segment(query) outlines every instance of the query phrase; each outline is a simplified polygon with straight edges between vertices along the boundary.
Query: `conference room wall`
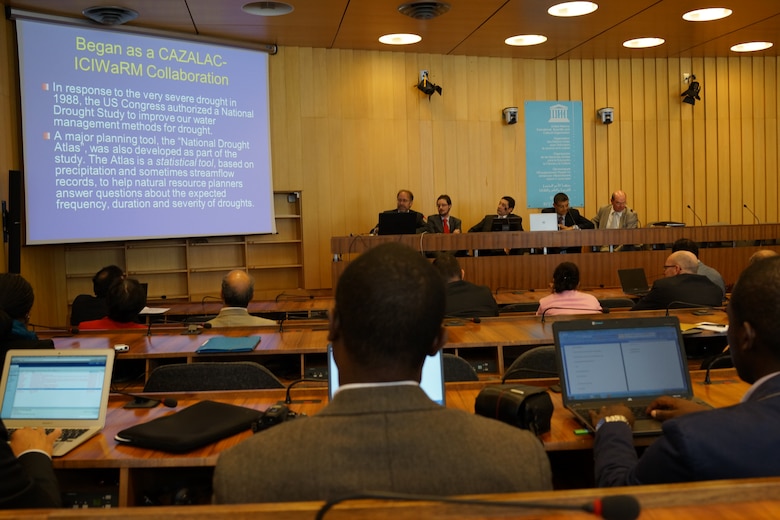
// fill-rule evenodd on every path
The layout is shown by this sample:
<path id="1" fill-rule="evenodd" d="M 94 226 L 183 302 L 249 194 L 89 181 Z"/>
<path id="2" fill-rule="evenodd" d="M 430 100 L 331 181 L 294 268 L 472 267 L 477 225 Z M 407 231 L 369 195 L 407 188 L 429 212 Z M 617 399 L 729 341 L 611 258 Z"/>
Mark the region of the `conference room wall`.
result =
<path id="1" fill-rule="evenodd" d="M 305 289 L 331 287 L 330 236 L 365 233 L 375 224 L 377 211 L 394 207 L 396 190 L 403 187 L 415 191 L 414 208 L 426 214 L 435 212 L 435 197 L 446 192 L 454 199 L 453 214 L 463 219 L 466 229 L 494 210 L 499 197 L 508 193 L 517 199 L 517 212 L 527 220 L 526 198 L 524 100 L 581 100 L 584 108 L 585 216 L 592 217 L 614 188 L 623 187 L 644 225 L 656 220 L 679 220 L 693 226 L 697 222 L 686 205 L 690 204 L 705 222 L 753 223 L 753 217 L 741 207 L 745 203 L 765 222 L 778 220 L 778 57 L 761 57 L 551 61 L 306 48 L 282 48 L 270 59 L 272 151 L 275 190 L 302 190 Z M 0 196 L 7 198 L 7 169 L 21 169 L 18 77 L 12 25 L 6 20 L 0 26 Z M 23 247 L 22 272 L 34 285 L 37 296 L 32 318 L 37 323 L 65 323 L 67 311 L 63 246 Z M 681 103 L 682 73 L 694 72 L 702 85 L 702 100 L 693 107 Z M 443 87 L 443 95 L 429 99 L 414 87 L 421 69 L 428 69 L 433 82 Z M 501 110 L 507 106 L 519 106 L 519 125 L 504 125 Z M 615 107 L 615 123 L 605 127 L 595 113 L 602 106 Z"/>

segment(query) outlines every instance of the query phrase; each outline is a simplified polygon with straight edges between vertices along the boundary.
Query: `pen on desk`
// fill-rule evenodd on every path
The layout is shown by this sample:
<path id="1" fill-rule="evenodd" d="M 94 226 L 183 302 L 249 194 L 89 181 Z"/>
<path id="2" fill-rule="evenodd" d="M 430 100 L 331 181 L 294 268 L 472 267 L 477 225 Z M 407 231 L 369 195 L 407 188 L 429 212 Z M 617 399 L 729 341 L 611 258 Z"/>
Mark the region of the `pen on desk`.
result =
<path id="1" fill-rule="evenodd" d="M 585 435 L 590 433 L 588 429 L 574 429 L 573 431 L 575 435 Z"/>

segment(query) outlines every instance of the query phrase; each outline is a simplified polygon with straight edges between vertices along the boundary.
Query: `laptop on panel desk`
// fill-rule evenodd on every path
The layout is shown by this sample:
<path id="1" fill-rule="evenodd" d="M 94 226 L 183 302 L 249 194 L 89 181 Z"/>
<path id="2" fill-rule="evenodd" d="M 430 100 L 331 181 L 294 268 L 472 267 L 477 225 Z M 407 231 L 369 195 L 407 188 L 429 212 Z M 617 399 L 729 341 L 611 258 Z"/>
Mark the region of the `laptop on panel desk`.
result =
<path id="1" fill-rule="evenodd" d="M 645 409 L 655 398 L 666 395 L 688 399 L 694 399 L 678 318 L 671 316 L 667 317 L 561 321 L 553 323 L 553 335 L 559 367 L 562 398 L 564 406 L 571 411 L 587 429 L 595 431 L 588 412 L 612 404 L 625 404 L 636 416 L 633 432 L 635 436 L 661 434 L 661 423 L 644 414 Z"/>
<path id="2" fill-rule="evenodd" d="M 379 214 L 378 219 L 378 235 L 391 235 L 412 234 L 416 234 L 416 215 L 413 213 L 384 212 Z"/>
<path id="3" fill-rule="evenodd" d="M 623 292 L 627 295 L 632 296 L 645 296 L 650 290 L 644 268 L 633 268 L 631 269 L 619 269 L 618 274 Z"/>
<path id="4" fill-rule="evenodd" d="M 426 393 L 431 400 L 441 405 L 445 404 L 445 384 L 443 373 L 443 363 L 441 349 L 433 356 L 427 356 L 423 365 L 420 386 Z M 332 351 L 332 346 L 329 342 L 327 351 L 328 361 L 328 385 L 329 399 L 333 399 L 334 394 L 339 387 L 339 382 L 338 369 Z"/>
<path id="5" fill-rule="evenodd" d="M 529 215 L 530 223 L 530 231 L 558 231 L 558 222 L 556 213 L 533 213 Z"/>
<path id="6" fill-rule="evenodd" d="M 9 431 L 25 427 L 36 427 L 49 429 L 60 428 L 64 431 L 62 436 L 55 442 L 53 456 L 64 455 L 96 434 L 104 427 L 115 353 L 113 349 L 45 350 L 8 350 L 0 382 L 0 416 Z"/>

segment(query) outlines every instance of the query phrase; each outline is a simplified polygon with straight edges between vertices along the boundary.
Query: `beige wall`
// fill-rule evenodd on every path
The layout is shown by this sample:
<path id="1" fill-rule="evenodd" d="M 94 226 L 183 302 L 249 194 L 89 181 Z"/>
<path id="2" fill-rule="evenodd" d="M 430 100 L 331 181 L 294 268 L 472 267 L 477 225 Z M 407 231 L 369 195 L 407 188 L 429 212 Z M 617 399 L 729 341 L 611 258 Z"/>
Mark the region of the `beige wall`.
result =
<path id="1" fill-rule="evenodd" d="M 694 226 L 697 222 L 687 205 L 691 205 L 705 223 L 753 223 L 753 217 L 742 207 L 745 203 L 765 222 L 778 222 L 778 57 L 734 58 L 537 61 L 529 60 L 284 47 L 270 59 L 273 169 L 275 190 L 303 190 L 303 209 L 306 289 L 331 286 L 330 236 L 365 233 L 375 224 L 378 211 L 394 207 L 396 190 L 407 187 L 415 193 L 414 208 L 426 214 L 435 213 L 435 197 L 446 192 L 454 199 L 453 214 L 463 219 L 466 228 L 494 209 L 501 194 L 517 198 L 517 213 L 526 218 L 523 102 L 527 100 L 582 100 L 584 112 L 585 216 L 592 217 L 614 189 L 624 188 L 643 225 L 658 220 L 678 220 Z M 21 168 L 15 47 L 11 23 L 4 21 L 0 26 L 0 192 L 6 200 L 8 168 Z M 35 283 L 38 310 L 45 297 L 65 301 L 62 246 L 24 248 L 23 274 Z M 681 103 L 682 73 L 694 72 L 702 85 L 702 100 L 694 107 Z M 429 99 L 414 88 L 420 69 L 429 69 L 432 81 L 443 87 L 443 95 Z M 519 106 L 520 124 L 506 126 L 500 113 L 505 106 Z M 595 111 L 604 105 L 615 108 L 615 122 L 607 127 L 599 122 Z M 56 310 L 50 319 L 66 319 Z"/>

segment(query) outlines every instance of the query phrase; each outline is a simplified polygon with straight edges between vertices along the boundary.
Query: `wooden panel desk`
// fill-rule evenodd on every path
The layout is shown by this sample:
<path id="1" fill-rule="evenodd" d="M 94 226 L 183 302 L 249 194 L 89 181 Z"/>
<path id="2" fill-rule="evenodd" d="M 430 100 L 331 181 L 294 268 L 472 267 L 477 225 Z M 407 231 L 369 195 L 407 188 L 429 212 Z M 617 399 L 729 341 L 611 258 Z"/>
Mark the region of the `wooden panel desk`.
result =
<path id="1" fill-rule="evenodd" d="M 211 329 L 197 335 L 182 334 L 184 327 L 152 327 L 150 336 L 145 329 L 126 331 L 86 331 L 73 336 L 52 338 L 57 349 L 90 348 L 109 348 L 121 343 L 129 345 L 129 351 L 118 355 L 117 360 L 144 360 L 146 376 L 158 365 L 168 363 L 190 363 L 202 361 L 253 360 L 262 364 L 264 356 L 287 356 L 294 365 L 295 378 L 309 375 L 310 369 L 316 371 L 324 368 L 328 341 L 326 323 L 301 328 L 294 321 L 288 323 L 281 333 L 277 327 L 258 327 Z M 448 336 L 445 350 L 475 362 L 482 360 L 492 368 L 486 372 L 498 376 L 503 374 L 511 361 L 524 351 L 536 346 L 553 344 L 552 323 L 557 320 L 575 319 L 579 316 L 546 316 L 543 324 L 540 317 L 531 314 L 481 319 L 479 323 L 466 319 L 445 320 Z M 208 337 L 215 335 L 238 336 L 259 335 L 263 338 L 253 352 L 236 354 L 199 354 L 195 351 Z M 727 314 L 717 309 L 704 316 L 694 315 L 695 309 L 672 309 L 670 314 L 678 317 L 684 328 L 703 321 L 727 324 Z M 640 311 L 636 312 L 613 312 L 609 314 L 598 315 L 599 319 L 617 319 L 625 317 L 665 316 L 666 311 Z M 702 332 L 699 336 L 704 337 L 713 333 Z"/>
<path id="2" fill-rule="evenodd" d="M 210 475 L 220 452 L 252 435 L 250 430 L 186 454 L 173 454 L 147 449 L 121 445 L 113 439 L 120 430 L 172 413 L 172 409 L 161 407 L 150 409 L 125 409 L 121 407 L 131 398 L 121 395 L 112 395 L 105 428 L 102 432 L 64 457 L 53 460 L 62 484 L 88 481 L 92 478 L 118 482 L 119 506 L 141 505 L 144 488 L 164 482 L 183 468 L 206 468 L 206 476 Z M 562 453 L 592 449 L 592 437 L 588 435 L 575 435 L 574 430 L 580 427 L 571 414 L 563 408 L 559 394 L 550 393 L 555 407 L 550 432 L 540 436 L 547 451 Z M 285 397 L 285 390 L 260 390 L 256 391 L 165 394 L 178 398 L 177 411 L 204 399 L 222 401 L 259 410 L 263 410 Z M 696 395 L 715 406 L 725 406 L 737 403 L 749 386 L 737 378 L 734 370 L 714 370 L 711 378 L 720 384 L 704 385 L 699 383 L 704 377 L 703 372 L 692 373 Z M 310 386 L 296 386 L 291 391 L 292 400 L 304 402 L 289 405 L 292 411 L 313 415 L 327 403 L 327 392 L 325 386 L 315 384 Z M 446 401 L 448 407 L 473 412 L 476 396 L 486 383 L 453 383 L 447 385 Z M 529 380 L 533 384 L 549 384 L 556 380 Z M 641 439 L 637 445 L 649 444 L 649 439 Z"/>
<path id="3" fill-rule="evenodd" d="M 580 506 L 606 496 L 629 494 L 637 498 L 641 506 L 641 520 L 724 520 L 728 519 L 775 520 L 780 517 L 780 500 L 777 496 L 780 477 L 755 479 L 729 480 L 602 489 L 587 489 L 544 492 L 480 495 L 469 497 L 490 502 L 531 502 L 558 505 Z M 318 502 L 160 507 L 78 510 L 73 509 L 0 511 L 0 518 L 25 518 L 39 520 L 70 520 L 100 518 L 104 519 L 147 520 L 166 517 L 170 520 L 205 520 L 229 518 L 235 520 L 312 520 L 323 503 Z M 448 504 L 436 501 L 412 502 L 361 500 L 343 503 L 330 510 L 324 518 L 330 520 L 418 520 L 422 518 L 433 518 L 451 520 L 484 520 L 502 518 L 523 518 L 529 520 L 592 520 L 599 517 L 580 511 L 541 510 L 533 507 Z"/>
<path id="4" fill-rule="evenodd" d="M 583 287 L 619 287 L 617 269 L 643 267 L 650 278 L 661 275 L 663 262 L 671 251 L 663 248 L 684 237 L 696 241 L 701 247 L 699 256 L 702 262 L 719 270 L 728 285 L 733 284 L 753 253 L 759 249 L 768 248 L 780 251 L 777 245 L 758 245 L 763 244 L 775 244 L 780 232 L 780 224 L 759 224 L 753 225 L 696 226 L 692 227 L 652 227 L 629 230 L 590 230 L 559 232 L 511 232 L 409 235 L 332 237 L 331 242 L 333 286 L 353 256 L 385 242 L 399 242 L 424 252 L 515 248 L 540 250 L 545 247 L 582 247 L 583 253 L 560 255 L 540 255 L 468 257 L 459 258 L 470 282 L 488 286 L 494 291 L 501 289 L 525 289 L 546 287 L 556 266 L 563 261 L 573 261 L 580 268 Z M 640 244 L 644 246 L 636 251 L 605 253 L 591 253 L 591 247 L 608 244 Z"/>

